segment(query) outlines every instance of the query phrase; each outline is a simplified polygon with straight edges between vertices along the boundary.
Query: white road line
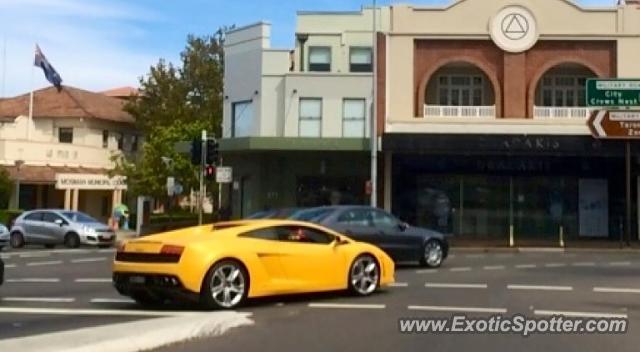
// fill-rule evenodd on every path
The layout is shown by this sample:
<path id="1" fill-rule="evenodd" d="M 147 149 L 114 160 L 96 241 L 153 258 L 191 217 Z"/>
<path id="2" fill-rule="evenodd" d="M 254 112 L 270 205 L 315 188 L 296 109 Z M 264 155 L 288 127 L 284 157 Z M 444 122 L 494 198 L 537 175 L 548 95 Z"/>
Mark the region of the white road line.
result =
<path id="1" fill-rule="evenodd" d="M 555 268 L 566 267 L 567 265 L 568 264 L 560 263 L 548 263 L 544 265 L 547 268 Z"/>
<path id="2" fill-rule="evenodd" d="M 349 304 L 327 303 L 309 303 L 307 307 L 314 308 L 340 309 L 385 309 L 387 305 L 381 304 Z"/>
<path id="3" fill-rule="evenodd" d="M 626 319 L 628 318 L 627 314 L 613 313 L 586 312 L 561 311 L 549 310 L 534 310 L 534 315 L 548 316 L 552 316 L 559 315 L 567 317 L 588 318 L 617 318 Z"/>
<path id="4" fill-rule="evenodd" d="M 438 273 L 438 269 L 427 269 L 425 270 L 417 270 L 416 273 L 419 274 L 433 274 Z"/>
<path id="5" fill-rule="evenodd" d="M 32 253 L 23 253 L 19 254 L 19 257 L 22 258 L 34 258 L 47 257 L 51 255 L 51 253 L 43 253 L 36 252 Z"/>
<path id="6" fill-rule="evenodd" d="M 465 255 L 466 258 L 473 259 L 483 258 L 487 256 L 483 254 L 468 254 L 470 255 Z"/>
<path id="7" fill-rule="evenodd" d="M 535 268 L 538 266 L 534 264 L 519 264 L 521 265 L 516 265 L 515 268 L 520 269 L 530 269 Z"/>
<path id="8" fill-rule="evenodd" d="M 74 282 L 79 283 L 111 283 L 113 279 L 109 278 L 77 278 L 79 279 L 75 279 Z"/>
<path id="9" fill-rule="evenodd" d="M 9 283 L 59 283 L 61 279 L 57 278 L 22 278 L 20 279 L 7 279 L 6 282 Z"/>
<path id="10" fill-rule="evenodd" d="M 389 284 L 390 287 L 408 287 L 409 285 L 409 283 L 405 282 L 397 282 Z"/>
<path id="11" fill-rule="evenodd" d="M 564 248 L 559 248 L 539 247 L 537 248 L 535 247 L 531 248 L 518 248 L 519 253 L 559 253 L 564 252 Z"/>
<path id="12" fill-rule="evenodd" d="M 486 270 L 504 270 L 505 268 L 505 266 L 503 265 L 497 265 L 493 266 L 484 266 L 483 269 Z"/>
<path id="13" fill-rule="evenodd" d="M 486 284 L 467 284 L 445 283 L 427 283 L 426 282 L 425 287 L 430 288 L 457 288 L 462 289 L 466 288 L 473 289 L 487 289 L 488 285 Z"/>
<path id="14" fill-rule="evenodd" d="M 37 266 L 56 265 L 64 263 L 60 260 L 56 261 L 52 261 L 38 262 L 33 262 L 27 263 L 27 266 Z"/>
<path id="15" fill-rule="evenodd" d="M 75 298 L 55 297 L 1 297 L 0 300 L 6 302 L 33 302 L 54 303 L 71 303 L 75 301 Z"/>
<path id="16" fill-rule="evenodd" d="M 10 268 L 14 268 L 18 267 L 14 264 L 7 264 L 6 266 L 5 264 L 5 269 Z"/>
<path id="17" fill-rule="evenodd" d="M 90 300 L 90 303 L 135 303 L 135 301 L 131 299 L 124 299 L 126 298 L 121 299 L 103 298 L 94 298 Z"/>
<path id="18" fill-rule="evenodd" d="M 610 266 L 630 266 L 632 263 L 629 261 L 624 261 L 622 262 L 611 262 L 607 264 Z"/>
<path id="19" fill-rule="evenodd" d="M 495 256 L 499 258 L 509 258 L 514 257 L 514 254 L 496 254 Z"/>
<path id="20" fill-rule="evenodd" d="M 163 316 L 175 316 L 194 315 L 205 314 L 207 313 L 171 311 L 123 310 L 101 309 L 82 309 L 72 308 L 68 309 L 48 308 L 11 307 L 0 307 L 0 313 L 31 314 L 54 315 L 62 315 L 109 316 L 152 316 L 156 317 Z"/>
<path id="21" fill-rule="evenodd" d="M 117 250 L 114 248 L 109 248 L 107 249 L 100 249 L 95 252 L 99 253 L 113 253 Z"/>
<path id="22" fill-rule="evenodd" d="M 623 293 L 636 294 L 640 294 L 640 289 L 632 288 L 623 288 L 603 287 L 594 287 L 593 290 L 594 292 L 607 293 Z"/>
<path id="23" fill-rule="evenodd" d="M 106 261 L 107 259 L 108 258 L 101 257 L 99 258 L 84 258 L 71 260 L 71 263 L 82 263 L 95 262 Z"/>
<path id="24" fill-rule="evenodd" d="M 570 264 L 575 267 L 594 267 L 596 265 L 595 262 L 578 262 Z"/>
<path id="25" fill-rule="evenodd" d="M 458 267 L 456 268 L 451 268 L 450 271 L 453 272 L 467 272 L 472 270 L 471 267 Z"/>
<path id="26" fill-rule="evenodd" d="M 551 291 L 572 291 L 574 287 L 568 286 L 559 286 L 537 285 L 525 285 L 509 284 L 508 286 L 507 284 L 507 289 L 512 290 L 530 290 Z"/>
<path id="27" fill-rule="evenodd" d="M 503 314 L 507 313 L 507 308 L 490 308 L 468 307 L 464 307 L 442 306 L 418 306 L 412 305 L 407 307 L 410 310 L 428 311 L 447 312 L 455 312 L 478 313 L 486 313 Z"/>

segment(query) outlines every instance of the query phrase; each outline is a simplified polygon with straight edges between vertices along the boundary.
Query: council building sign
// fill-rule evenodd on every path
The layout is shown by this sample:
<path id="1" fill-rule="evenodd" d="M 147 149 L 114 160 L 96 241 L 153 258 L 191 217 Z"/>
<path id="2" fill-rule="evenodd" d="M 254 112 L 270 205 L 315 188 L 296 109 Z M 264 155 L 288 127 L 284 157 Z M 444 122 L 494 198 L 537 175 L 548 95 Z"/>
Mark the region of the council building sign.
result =
<path id="1" fill-rule="evenodd" d="M 126 177 L 120 176 L 109 177 L 108 175 L 100 174 L 55 174 L 56 183 L 55 188 L 61 190 L 73 189 L 88 190 L 126 190 L 127 188 Z"/>

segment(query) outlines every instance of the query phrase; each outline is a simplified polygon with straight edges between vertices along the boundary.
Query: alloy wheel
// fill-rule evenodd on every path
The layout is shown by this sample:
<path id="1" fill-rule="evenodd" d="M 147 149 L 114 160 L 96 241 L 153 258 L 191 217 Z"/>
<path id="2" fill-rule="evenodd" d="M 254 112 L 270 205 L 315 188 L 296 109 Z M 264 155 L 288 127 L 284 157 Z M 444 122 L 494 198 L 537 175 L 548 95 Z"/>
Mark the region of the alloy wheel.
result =
<path id="1" fill-rule="evenodd" d="M 442 247 L 438 241 L 430 241 L 425 245 L 424 256 L 424 262 L 430 267 L 437 267 L 441 265 L 443 257 L 443 252 Z"/>
<path id="2" fill-rule="evenodd" d="M 238 265 L 229 263 L 219 266 L 215 270 L 210 281 L 210 288 L 211 296 L 218 305 L 225 308 L 230 308 L 239 304 L 243 298 L 245 293 L 245 277 L 243 271 Z"/>
<path id="3" fill-rule="evenodd" d="M 366 255 L 368 256 L 362 256 L 356 259 L 351 268 L 350 279 L 351 288 L 357 293 L 361 295 L 368 295 L 372 293 L 377 289 L 379 280 L 379 268 L 377 263 L 373 257 Z"/>

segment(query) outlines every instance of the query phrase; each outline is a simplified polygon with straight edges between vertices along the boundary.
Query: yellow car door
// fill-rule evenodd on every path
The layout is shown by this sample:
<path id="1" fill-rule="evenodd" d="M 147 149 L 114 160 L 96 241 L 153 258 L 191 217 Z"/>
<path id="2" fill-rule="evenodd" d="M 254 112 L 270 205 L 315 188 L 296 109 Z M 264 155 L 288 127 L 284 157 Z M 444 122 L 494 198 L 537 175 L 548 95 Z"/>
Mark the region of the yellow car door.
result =
<path id="1" fill-rule="evenodd" d="M 279 252 L 282 266 L 291 286 L 291 292 L 304 292 L 323 291 L 339 289 L 346 287 L 347 277 L 347 269 L 346 257 L 339 246 L 334 244 L 334 236 L 313 228 L 302 226 L 285 226 L 279 228 Z"/>

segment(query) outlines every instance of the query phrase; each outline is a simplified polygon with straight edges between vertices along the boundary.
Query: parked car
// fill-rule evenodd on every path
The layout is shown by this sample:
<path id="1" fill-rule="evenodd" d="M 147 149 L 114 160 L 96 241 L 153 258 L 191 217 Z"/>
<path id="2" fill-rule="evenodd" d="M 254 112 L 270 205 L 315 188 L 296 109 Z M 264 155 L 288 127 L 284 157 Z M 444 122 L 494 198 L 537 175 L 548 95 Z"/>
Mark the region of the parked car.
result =
<path id="1" fill-rule="evenodd" d="M 9 242 L 9 231 L 7 227 L 5 225 L 1 224 L 0 225 L 0 250 L 7 246 Z"/>
<path id="2" fill-rule="evenodd" d="M 304 210 L 303 208 L 283 208 L 281 209 L 277 209 L 265 210 L 257 212 L 247 217 L 246 219 L 256 220 L 259 219 L 287 219 L 293 216 L 297 213 Z"/>
<path id="3" fill-rule="evenodd" d="M 350 237 L 358 241 L 367 242 L 378 246 L 382 249 L 396 261 L 418 261 L 421 265 L 429 267 L 439 267 L 447 256 L 449 247 L 445 235 L 432 230 L 411 226 L 383 210 L 366 206 L 329 206 L 309 209 L 295 214 L 292 219 L 315 223 L 326 227 Z"/>
<path id="4" fill-rule="evenodd" d="M 5 265 L 1 257 L 0 259 L 0 285 L 2 285 L 4 281 L 4 267 Z"/>
<path id="5" fill-rule="evenodd" d="M 69 248 L 76 248 L 83 244 L 104 247 L 109 247 L 113 245 L 116 239 L 116 235 L 113 229 L 88 215 L 78 211 L 48 210 L 36 210 L 24 212 L 15 221 L 10 231 L 10 245 L 14 248 L 19 248 L 27 244 L 40 244 L 52 249 L 55 245 L 64 245 Z"/>

